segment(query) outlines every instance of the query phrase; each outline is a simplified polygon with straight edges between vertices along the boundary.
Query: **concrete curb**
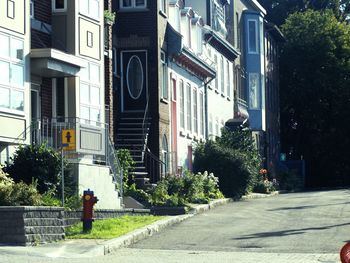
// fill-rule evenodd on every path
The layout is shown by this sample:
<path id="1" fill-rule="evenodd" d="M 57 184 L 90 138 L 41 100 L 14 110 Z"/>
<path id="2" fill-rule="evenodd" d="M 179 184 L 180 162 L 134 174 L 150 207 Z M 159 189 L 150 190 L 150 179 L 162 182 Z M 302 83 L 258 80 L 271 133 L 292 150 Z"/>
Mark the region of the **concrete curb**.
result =
<path id="1" fill-rule="evenodd" d="M 193 214 L 187 214 L 185 215 L 181 215 L 173 217 L 163 219 L 154 223 L 133 231 L 120 237 L 106 241 L 101 244 L 88 253 L 91 255 L 105 255 L 114 251 L 120 248 L 125 247 L 144 239 L 170 226 L 181 222 L 193 216 Z"/>
<path id="2" fill-rule="evenodd" d="M 267 194 L 255 193 L 251 193 L 247 195 L 242 196 L 241 199 L 241 200 L 256 199 L 269 197 L 278 195 L 283 192 L 278 191 L 274 191 L 274 192 Z"/>

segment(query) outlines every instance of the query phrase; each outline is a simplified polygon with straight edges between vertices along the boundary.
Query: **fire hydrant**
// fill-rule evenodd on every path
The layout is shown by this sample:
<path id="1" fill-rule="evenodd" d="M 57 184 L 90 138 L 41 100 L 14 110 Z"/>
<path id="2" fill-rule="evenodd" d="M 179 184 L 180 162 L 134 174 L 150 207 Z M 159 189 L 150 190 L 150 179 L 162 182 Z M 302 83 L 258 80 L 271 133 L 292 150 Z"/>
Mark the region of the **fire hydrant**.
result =
<path id="1" fill-rule="evenodd" d="M 89 189 L 83 192 L 83 219 L 82 217 L 83 224 L 83 232 L 86 232 L 91 231 L 92 227 L 93 217 L 93 206 L 98 202 L 98 198 L 94 196 L 94 192 Z"/>

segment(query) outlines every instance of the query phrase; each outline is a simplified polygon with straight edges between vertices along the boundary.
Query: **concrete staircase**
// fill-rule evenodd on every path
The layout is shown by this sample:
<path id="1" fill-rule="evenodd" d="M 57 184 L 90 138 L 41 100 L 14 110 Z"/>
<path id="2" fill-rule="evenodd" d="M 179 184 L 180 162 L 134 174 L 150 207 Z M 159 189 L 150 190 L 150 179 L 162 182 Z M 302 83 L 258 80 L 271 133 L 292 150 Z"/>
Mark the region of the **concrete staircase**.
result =
<path id="1" fill-rule="evenodd" d="M 146 148 L 149 129 L 151 124 L 151 119 L 149 118 L 144 119 L 144 113 L 142 112 L 138 113 L 132 112 L 127 113 L 123 113 L 118 123 L 116 142 L 115 141 L 117 149 L 128 149 L 130 152 L 135 163 L 135 169 L 131 172 L 134 176 L 137 187 L 142 188 L 147 187 L 148 183 L 149 185 L 150 177 L 147 168 L 144 161 L 143 155 Z"/>

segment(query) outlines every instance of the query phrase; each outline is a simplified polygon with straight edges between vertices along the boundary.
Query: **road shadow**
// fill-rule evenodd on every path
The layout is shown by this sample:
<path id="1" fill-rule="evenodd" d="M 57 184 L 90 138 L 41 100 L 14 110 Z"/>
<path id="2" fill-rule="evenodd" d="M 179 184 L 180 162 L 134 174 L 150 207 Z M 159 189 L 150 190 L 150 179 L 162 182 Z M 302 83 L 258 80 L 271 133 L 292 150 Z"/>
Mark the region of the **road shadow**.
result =
<path id="1" fill-rule="evenodd" d="M 314 231 L 331 229 L 332 228 L 350 225 L 350 223 L 342 223 L 344 224 L 330 225 L 331 226 L 315 227 L 306 228 L 287 230 L 271 232 L 262 232 L 248 235 L 230 239 L 233 240 L 246 240 L 259 238 L 274 237 L 281 237 L 295 235 L 299 235 L 309 231 Z"/>
<path id="2" fill-rule="evenodd" d="M 343 205 L 350 204 L 350 202 L 344 202 L 342 203 L 329 204 L 317 205 L 306 205 L 302 206 L 288 207 L 284 207 L 272 209 L 268 209 L 267 211 L 273 211 L 290 210 L 296 210 L 307 209 L 320 207 L 329 206 Z"/>

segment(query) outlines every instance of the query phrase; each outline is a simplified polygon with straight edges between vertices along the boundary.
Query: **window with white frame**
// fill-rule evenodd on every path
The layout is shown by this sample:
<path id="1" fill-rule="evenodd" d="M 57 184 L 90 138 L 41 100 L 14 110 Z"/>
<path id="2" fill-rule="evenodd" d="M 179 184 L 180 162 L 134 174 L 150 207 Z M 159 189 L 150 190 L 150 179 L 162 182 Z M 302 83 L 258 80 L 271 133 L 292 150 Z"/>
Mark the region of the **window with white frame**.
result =
<path id="1" fill-rule="evenodd" d="M 34 18 L 34 1 L 32 0 L 30 2 L 30 18 Z"/>
<path id="2" fill-rule="evenodd" d="M 209 116 L 209 135 L 213 135 L 213 117 L 211 113 Z"/>
<path id="3" fill-rule="evenodd" d="M 167 72 L 166 57 L 165 53 L 162 51 L 161 50 L 160 57 L 161 58 L 160 61 L 161 65 L 160 66 L 160 84 L 162 88 L 162 98 L 167 100 L 168 98 L 168 83 Z"/>
<path id="4" fill-rule="evenodd" d="M 257 73 L 249 73 L 249 108 L 251 109 L 255 109 L 259 108 L 259 91 L 258 87 L 259 79 L 259 74 Z"/>
<path id="5" fill-rule="evenodd" d="M 199 99 L 199 112 L 200 116 L 199 121 L 200 119 L 199 123 L 200 123 L 199 127 L 200 131 L 200 135 L 203 135 L 204 137 L 204 96 L 203 92 L 198 93 L 200 94 Z"/>
<path id="6" fill-rule="evenodd" d="M 25 62 L 23 53 L 24 49 L 24 44 L 23 40 L 9 36 L 11 35 L 0 34 L 0 41 L 1 45 L 0 54 L 0 108 L 10 109 L 11 110 L 24 112 L 24 76 Z"/>
<path id="7" fill-rule="evenodd" d="M 147 0 L 120 0 L 120 8 L 146 8 L 147 4 Z"/>
<path id="8" fill-rule="evenodd" d="M 231 96 L 231 77 L 230 64 L 228 60 L 226 62 L 226 77 L 227 75 L 226 85 L 227 97 L 230 98 Z"/>
<path id="9" fill-rule="evenodd" d="M 167 4 L 167 0 L 159 0 L 159 4 L 160 8 L 159 6 L 161 12 L 165 13 L 164 14 L 168 13 L 166 12 Z"/>
<path id="10" fill-rule="evenodd" d="M 180 109 L 180 128 L 185 129 L 185 96 L 184 85 L 184 81 L 182 80 L 180 80 L 179 91 Z"/>
<path id="11" fill-rule="evenodd" d="M 224 60 L 223 56 L 221 56 L 220 65 L 220 74 L 221 90 L 221 94 L 224 94 L 225 92 L 225 73 Z"/>
<path id="12" fill-rule="evenodd" d="M 55 12 L 65 12 L 67 9 L 67 0 L 52 0 L 52 11 Z"/>
<path id="13" fill-rule="evenodd" d="M 248 53 L 253 53 L 253 54 L 258 52 L 258 47 L 257 22 L 256 20 L 248 20 Z"/>
<path id="14" fill-rule="evenodd" d="M 187 119 L 187 130 L 192 131 L 192 119 L 191 121 L 192 115 L 192 108 L 191 110 L 192 102 L 191 103 L 192 93 L 191 86 L 188 82 L 186 86 L 186 93 L 187 97 L 186 95 L 187 103 L 186 111 Z"/>
<path id="15" fill-rule="evenodd" d="M 86 68 L 83 68 L 80 73 L 80 118 L 84 120 L 85 122 L 90 124 L 97 125 L 101 120 L 101 114 L 100 81 L 100 66 L 96 64 L 92 63 L 88 63 Z"/>
<path id="16" fill-rule="evenodd" d="M 198 111 L 197 104 L 198 106 L 197 90 L 195 87 L 193 90 L 193 105 L 192 103 L 193 109 L 193 127 L 194 133 L 198 134 Z"/>
<path id="17" fill-rule="evenodd" d="M 79 9 L 81 14 L 88 16 L 95 19 L 99 19 L 100 17 L 100 0 L 79 0 Z"/>
<path id="18" fill-rule="evenodd" d="M 219 69 L 218 65 L 218 61 L 217 56 L 218 55 L 214 54 L 214 61 L 216 72 L 218 72 L 218 67 Z M 218 90 L 219 88 L 219 78 L 218 73 L 215 77 L 215 89 Z"/>

